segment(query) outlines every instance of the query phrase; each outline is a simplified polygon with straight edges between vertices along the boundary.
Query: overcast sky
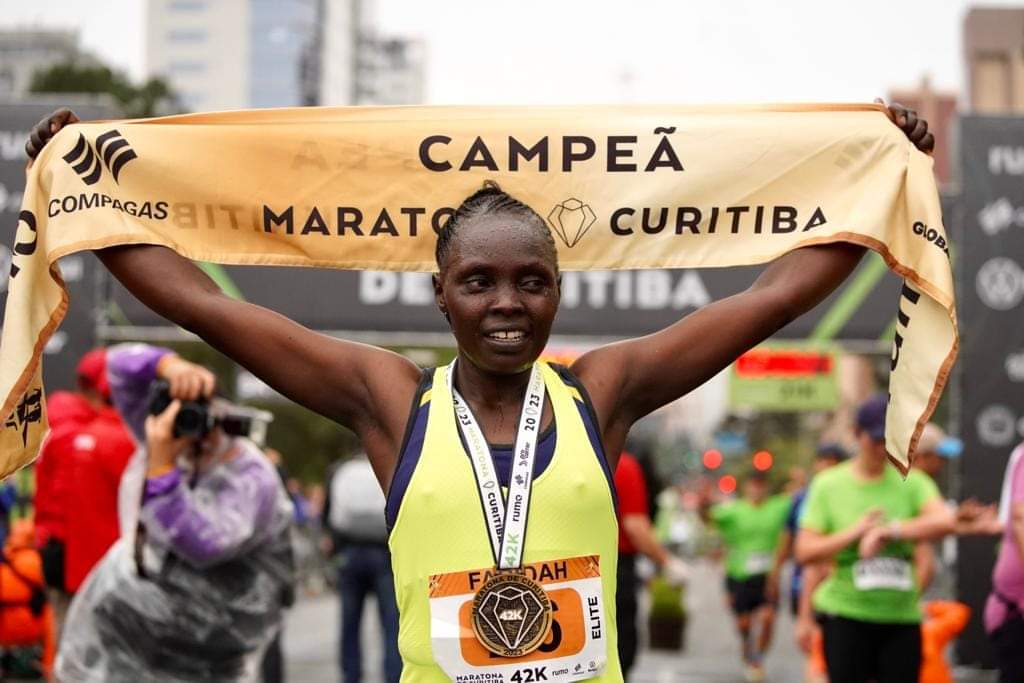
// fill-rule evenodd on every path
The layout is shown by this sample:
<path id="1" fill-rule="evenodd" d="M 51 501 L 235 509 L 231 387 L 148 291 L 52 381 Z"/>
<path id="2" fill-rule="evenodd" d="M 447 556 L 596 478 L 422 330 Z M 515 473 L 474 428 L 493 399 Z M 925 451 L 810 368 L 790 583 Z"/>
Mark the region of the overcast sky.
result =
<path id="1" fill-rule="evenodd" d="M 672 0 L 613 2 L 586 0 L 518 0 L 514 4 L 471 0 L 376 0 L 374 14 L 382 32 L 423 37 L 428 48 L 427 91 L 430 103 L 742 102 L 771 101 L 863 101 L 885 93 L 889 88 L 915 85 L 926 72 L 941 89 L 958 89 L 962 83 L 961 34 L 963 17 L 971 4 L 1021 6 L 1024 2 L 948 0 L 783 0 Z M 84 45 L 137 78 L 142 75 L 144 0 L 0 0 L 0 26 L 60 26 L 80 29 Z"/>

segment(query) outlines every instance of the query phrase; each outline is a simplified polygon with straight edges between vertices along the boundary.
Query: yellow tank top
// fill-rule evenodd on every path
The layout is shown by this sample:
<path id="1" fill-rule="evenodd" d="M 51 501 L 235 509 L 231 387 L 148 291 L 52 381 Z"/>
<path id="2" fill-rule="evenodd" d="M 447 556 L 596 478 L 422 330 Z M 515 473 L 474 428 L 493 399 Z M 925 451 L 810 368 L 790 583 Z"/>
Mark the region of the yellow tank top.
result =
<path id="1" fill-rule="evenodd" d="M 437 575 L 495 566 L 472 467 L 464 450 L 454 416 L 453 400 L 442 368 L 435 369 L 431 391 L 424 395 L 419 405 L 430 401 L 421 454 L 403 495 L 389 539 L 400 619 L 399 646 L 403 661 L 402 683 L 430 683 L 450 680 L 435 660 L 431 638 L 430 578 Z M 555 419 L 556 445 L 550 464 L 534 481 L 526 532 L 524 564 L 587 556 L 599 556 L 607 663 L 603 673 L 592 681 L 623 681 L 618 660 L 615 626 L 615 597 L 617 558 L 617 521 L 613 494 L 601 451 L 596 451 L 584 419 L 591 415 L 581 393 L 544 362 L 541 368 Z"/>

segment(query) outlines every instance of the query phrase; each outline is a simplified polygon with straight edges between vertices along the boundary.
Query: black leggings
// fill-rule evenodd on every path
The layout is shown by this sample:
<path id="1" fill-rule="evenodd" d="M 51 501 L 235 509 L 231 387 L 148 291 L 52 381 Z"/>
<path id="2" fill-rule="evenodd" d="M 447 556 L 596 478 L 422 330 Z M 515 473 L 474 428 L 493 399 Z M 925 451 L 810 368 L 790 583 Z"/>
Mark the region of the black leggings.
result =
<path id="1" fill-rule="evenodd" d="M 867 622 L 826 615 L 821 618 L 825 658 L 830 683 L 904 683 L 917 681 L 921 664 L 922 643 L 920 626 L 916 624 L 888 624 Z"/>
<path id="2" fill-rule="evenodd" d="M 999 683 L 1015 683 L 1024 680 L 1024 619 L 1014 603 L 1008 603 L 1012 608 L 1004 623 L 988 636 L 995 652 L 1000 672 Z"/>
<path id="3" fill-rule="evenodd" d="M 629 674 L 636 657 L 638 646 L 637 614 L 638 610 L 637 598 L 638 582 L 635 566 L 636 556 L 632 554 L 620 554 L 618 564 L 616 602 L 617 609 L 616 614 L 618 641 L 618 651 L 622 672 L 625 680 L 629 680 Z"/>

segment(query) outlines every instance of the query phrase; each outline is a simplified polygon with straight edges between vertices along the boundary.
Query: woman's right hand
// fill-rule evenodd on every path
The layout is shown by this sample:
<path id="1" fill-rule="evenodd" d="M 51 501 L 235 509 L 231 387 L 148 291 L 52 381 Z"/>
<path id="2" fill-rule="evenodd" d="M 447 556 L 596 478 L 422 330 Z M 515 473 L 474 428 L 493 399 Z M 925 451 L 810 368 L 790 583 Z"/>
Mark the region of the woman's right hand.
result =
<path id="1" fill-rule="evenodd" d="M 76 123 L 80 121 L 76 114 L 68 108 L 64 107 L 49 114 L 33 127 L 25 146 L 26 153 L 29 158 L 29 168 L 37 156 L 50 139 L 66 125 Z"/>
<path id="2" fill-rule="evenodd" d="M 880 525 L 884 519 L 885 513 L 883 509 L 879 508 L 873 508 L 862 516 L 855 526 L 856 531 L 855 538 L 859 540 L 865 536 L 866 534 Z"/>
<path id="3" fill-rule="evenodd" d="M 156 368 L 156 376 L 167 381 L 169 385 L 169 393 L 172 398 L 187 401 L 193 401 L 212 398 L 216 383 L 216 376 L 209 370 L 202 366 L 185 360 L 174 354 L 169 354 L 162 357 L 158 362 Z"/>
<path id="4" fill-rule="evenodd" d="M 809 655 L 812 651 L 815 633 L 817 629 L 817 625 L 811 617 L 802 615 L 796 621 L 794 631 L 794 635 L 796 643 L 799 648 L 805 655 Z"/>

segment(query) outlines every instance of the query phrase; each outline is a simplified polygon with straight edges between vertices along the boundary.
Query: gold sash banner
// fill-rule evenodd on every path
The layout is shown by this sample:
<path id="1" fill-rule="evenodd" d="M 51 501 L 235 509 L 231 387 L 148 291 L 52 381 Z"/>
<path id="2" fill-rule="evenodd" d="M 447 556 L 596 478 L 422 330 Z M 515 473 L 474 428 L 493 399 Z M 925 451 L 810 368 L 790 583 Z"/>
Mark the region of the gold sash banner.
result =
<path id="1" fill-rule="evenodd" d="M 56 259 L 77 251 L 137 243 L 162 244 L 192 259 L 222 263 L 422 271 L 434 270 L 434 235 L 464 198 L 490 178 L 537 210 L 555 235 L 563 270 L 734 266 L 763 263 L 801 246 L 845 240 L 875 249 L 907 283 L 892 312 L 898 316 L 887 428 L 888 453 L 905 466 L 922 426 L 934 409 L 956 354 L 957 333 L 951 268 L 930 157 L 918 152 L 877 105 L 774 105 L 747 107 L 454 107 L 286 109 L 186 115 L 147 120 L 96 122 L 66 127 L 47 145 L 29 173 L 15 244 L 0 352 L 0 476 L 32 461 L 47 428 L 39 354 L 65 314 L 68 302 Z"/>

